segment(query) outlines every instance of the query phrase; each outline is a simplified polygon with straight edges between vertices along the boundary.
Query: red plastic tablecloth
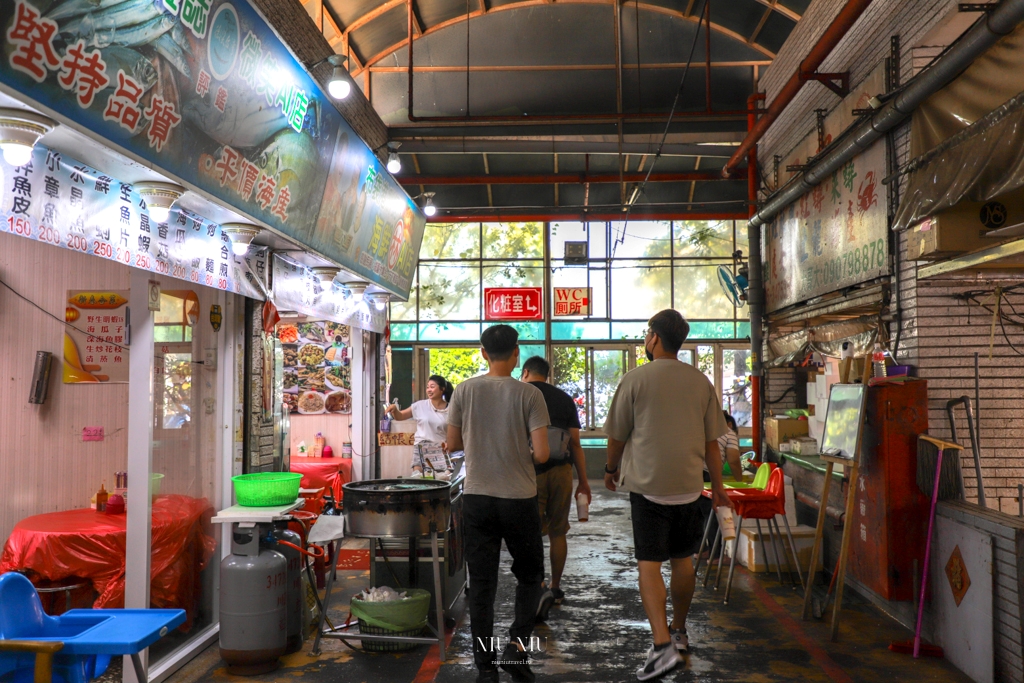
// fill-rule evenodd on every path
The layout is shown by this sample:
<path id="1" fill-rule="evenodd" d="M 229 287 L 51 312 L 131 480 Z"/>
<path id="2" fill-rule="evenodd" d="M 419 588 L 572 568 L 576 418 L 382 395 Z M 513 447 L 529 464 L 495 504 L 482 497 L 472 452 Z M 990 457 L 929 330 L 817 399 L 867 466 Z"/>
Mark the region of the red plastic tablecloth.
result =
<path id="1" fill-rule="evenodd" d="M 77 509 L 31 516 L 17 523 L 6 543 L 0 561 L 0 573 L 16 570 L 30 570 L 46 580 L 59 581 L 72 577 L 88 578 L 99 595 L 93 606 L 98 609 L 124 607 L 126 541 L 126 515 L 109 515 L 90 509 Z M 207 500 L 178 495 L 160 495 L 153 501 L 152 516 L 151 606 L 155 608 L 175 608 L 187 610 L 186 629 L 190 627 L 198 605 L 200 574 L 214 553 L 216 542 L 210 522 L 214 510 Z"/>
<path id="2" fill-rule="evenodd" d="M 345 458 L 324 458 L 297 456 L 292 456 L 290 464 L 290 471 L 303 474 L 300 487 L 312 489 L 330 487 L 336 501 L 340 501 L 342 497 L 342 485 L 352 480 L 352 460 Z"/>

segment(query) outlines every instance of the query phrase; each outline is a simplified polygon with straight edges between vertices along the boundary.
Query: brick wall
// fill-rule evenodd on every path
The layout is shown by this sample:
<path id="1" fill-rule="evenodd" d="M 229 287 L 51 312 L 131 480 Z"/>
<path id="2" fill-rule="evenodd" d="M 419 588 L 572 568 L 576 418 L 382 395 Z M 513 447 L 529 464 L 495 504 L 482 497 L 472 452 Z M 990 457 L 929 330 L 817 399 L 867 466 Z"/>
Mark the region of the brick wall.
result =
<path id="1" fill-rule="evenodd" d="M 764 390 L 766 406 L 765 405 L 766 414 L 774 413 L 797 407 L 797 397 L 800 392 L 806 392 L 805 383 L 795 386 L 798 381 L 796 371 L 792 368 L 785 367 L 781 368 L 765 368 Z M 784 393 L 792 388 L 788 394 Z"/>
<path id="2" fill-rule="evenodd" d="M 858 85 L 883 60 L 889 56 L 891 36 L 898 33 L 901 37 L 901 79 L 904 83 L 911 73 L 910 49 L 951 12 L 956 12 L 957 3 L 950 0 L 874 0 L 845 37 L 819 67 L 822 72 L 838 72 L 850 70 L 850 85 Z M 845 3 L 845 0 L 815 0 L 794 29 L 772 63 L 761 76 L 759 86 L 767 95 L 767 102 L 771 102 Z M 820 83 L 805 84 L 778 122 L 770 128 L 759 145 L 759 157 L 767 164 L 775 153 L 785 156 L 806 136 L 815 130 L 815 109 L 822 108 L 831 111 L 841 100 Z M 789 176 L 780 169 L 780 182 Z"/>
<path id="3" fill-rule="evenodd" d="M 1017 485 L 1024 482 L 1024 354 L 1024 329 L 1009 324 L 1005 325 L 1006 336 L 1019 352 L 1013 350 L 997 324 L 994 339 L 990 338 L 992 314 L 977 305 L 958 301 L 952 295 L 969 290 L 993 290 L 997 284 L 1005 286 L 1013 281 L 969 280 L 918 281 L 917 315 L 918 339 L 918 374 L 929 381 L 929 433 L 940 438 L 949 438 L 950 432 L 945 408 L 947 401 L 967 394 L 974 403 L 974 353 L 979 353 L 980 403 L 976 408 L 980 426 L 981 464 L 988 506 L 1017 514 Z M 962 466 L 968 498 L 977 501 L 977 485 L 964 409 L 956 408 L 958 441 L 965 447 Z M 1024 313 L 1024 292 L 1003 295 L 1003 311 L 1011 306 Z M 990 293 L 976 297 L 983 303 L 992 302 Z M 990 340 L 992 344 L 992 359 L 989 355 Z"/>
<path id="4" fill-rule="evenodd" d="M 316 63 L 335 53 L 314 22 L 298 0 L 253 0 L 253 4 L 263 15 L 300 61 L 308 66 Z M 388 140 L 388 132 L 385 125 L 359 88 L 353 88 L 351 93 L 346 99 L 339 101 L 331 99 L 337 109 L 360 137 L 374 150 L 384 146 Z M 326 88 L 326 84 L 333 70 L 331 65 L 324 63 L 311 71 L 313 78 Z"/>

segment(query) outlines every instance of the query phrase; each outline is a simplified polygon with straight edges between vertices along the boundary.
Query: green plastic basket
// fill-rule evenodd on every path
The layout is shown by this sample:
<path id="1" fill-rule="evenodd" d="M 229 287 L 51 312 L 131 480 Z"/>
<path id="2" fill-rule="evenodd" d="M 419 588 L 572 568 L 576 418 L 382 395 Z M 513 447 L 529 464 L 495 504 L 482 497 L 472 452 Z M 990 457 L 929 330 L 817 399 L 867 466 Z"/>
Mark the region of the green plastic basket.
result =
<path id="1" fill-rule="evenodd" d="M 239 505 L 247 507 L 266 507 L 292 504 L 298 497 L 299 490 L 302 474 L 287 472 L 264 472 L 240 475 L 232 477 L 236 497 Z"/>

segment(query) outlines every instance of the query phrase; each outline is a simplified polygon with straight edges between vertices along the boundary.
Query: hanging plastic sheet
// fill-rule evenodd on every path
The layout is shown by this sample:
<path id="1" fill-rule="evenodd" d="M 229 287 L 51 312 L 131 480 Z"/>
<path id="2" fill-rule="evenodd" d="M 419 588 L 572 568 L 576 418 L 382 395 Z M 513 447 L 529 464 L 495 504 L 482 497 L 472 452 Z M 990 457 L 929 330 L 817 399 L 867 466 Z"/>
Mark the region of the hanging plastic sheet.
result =
<path id="1" fill-rule="evenodd" d="M 878 336 L 879 322 L 877 316 L 863 316 L 855 319 L 832 322 L 783 335 L 774 336 L 770 334 L 767 343 L 769 352 L 768 367 L 777 367 L 800 360 L 810 352 L 817 352 L 827 357 L 840 358 L 843 342 L 850 342 L 853 346 L 854 356 L 863 356 L 871 351 Z"/>
<path id="2" fill-rule="evenodd" d="M 902 172 L 911 174 L 893 225 L 895 230 L 902 231 L 939 211 L 949 208 L 964 200 L 985 201 L 1024 186 L 1024 28 L 1019 28 L 1002 39 L 951 83 L 927 99 L 913 114 L 911 138 L 911 153 L 913 160 Z"/>

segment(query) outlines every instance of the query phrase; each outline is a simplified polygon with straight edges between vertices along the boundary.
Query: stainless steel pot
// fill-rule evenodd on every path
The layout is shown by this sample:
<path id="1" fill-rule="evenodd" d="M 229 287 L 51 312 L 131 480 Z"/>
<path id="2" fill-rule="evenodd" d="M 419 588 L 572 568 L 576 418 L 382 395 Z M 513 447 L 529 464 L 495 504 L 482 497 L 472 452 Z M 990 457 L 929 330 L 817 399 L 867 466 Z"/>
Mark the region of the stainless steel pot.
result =
<path id="1" fill-rule="evenodd" d="M 451 507 L 449 482 L 425 479 L 383 479 L 347 483 L 343 485 L 344 514 L 348 534 L 357 537 L 376 537 L 380 538 L 425 536 L 430 534 L 432 523 L 439 534 L 444 533 L 449 524 Z"/>

